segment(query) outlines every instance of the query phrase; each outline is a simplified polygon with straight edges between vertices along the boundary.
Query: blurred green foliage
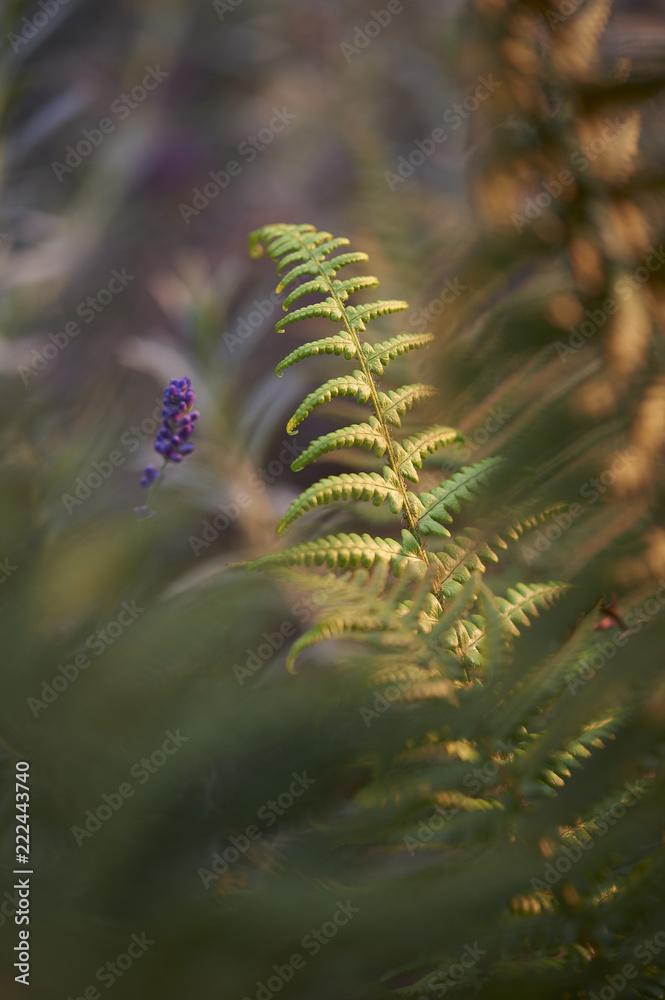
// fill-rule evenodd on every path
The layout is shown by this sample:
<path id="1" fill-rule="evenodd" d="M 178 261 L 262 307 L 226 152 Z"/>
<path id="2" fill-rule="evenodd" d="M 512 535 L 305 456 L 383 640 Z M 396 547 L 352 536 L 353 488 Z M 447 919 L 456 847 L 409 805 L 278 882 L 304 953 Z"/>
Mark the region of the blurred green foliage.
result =
<path id="1" fill-rule="evenodd" d="M 0 983 L 4 997 L 22 996 L 13 971 L 14 770 L 17 759 L 31 762 L 32 996 L 75 998 L 94 986 L 126 998 L 252 998 L 298 952 L 306 962 L 277 993 L 302 998 L 443 995 L 410 989 L 418 975 L 482 950 L 466 981 L 446 990 L 490 997 L 586 997 L 632 961 L 640 973 L 621 996 L 663 996 L 657 956 L 635 950 L 664 929 L 661 807 L 664 698 L 661 609 L 649 603 L 665 575 L 662 476 L 665 395 L 662 359 L 663 275 L 639 271 L 663 239 L 661 87 L 665 41 L 660 5 L 588 0 L 559 22 L 546 1 L 480 0 L 466 6 L 412 0 L 376 31 L 370 7 L 299 0 L 229 4 L 172 0 L 7 3 L 2 12 L 3 199 L 0 250 L 3 291 L 0 360 L 8 418 L 3 422 L 0 515 L 3 807 Z M 492 576 L 492 590 L 554 577 L 573 584 L 570 595 L 517 640 L 510 664 L 497 652 L 496 676 L 460 709 L 435 695 L 363 716 L 400 674 L 395 651 L 331 642 L 286 674 L 287 633 L 309 627 L 317 611 L 312 595 L 228 567 L 277 549 L 274 527 L 294 496 L 317 476 L 355 469 L 350 451 L 329 457 L 316 473 L 291 473 L 283 425 L 320 374 L 316 359 L 276 381 L 275 364 L 303 340 L 299 330 L 276 335 L 272 268 L 248 261 L 245 235 L 266 222 L 303 220 L 345 235 L 369 255 L 386 292 L 412 301 L 401 329 L 436 333 L 424 376 L 442 391 L 428 413 L 467 432 L 466 464 L 500 453 L 507 457 L 502 479 L 459 523 L 493 522 L 501 503 L 577 504 L 583 512 L 557 536 L 526 535 Z M 186 374 L 192 378 L 201 412 L 194 455 L 170 472 L 157 496 L 156 518 L 136 518 L 163 385 Z M 594 634 L 615 649 L 589 681 L 557 698 L 530 700 L 594 621 L 590 611 L 613 591 L 633 633 L 621 648 L 613 630 Z M 541 896 L 531 885 L 583 817 L 604 816 L 629 781 L 635 801 L 569 872 Z M 525 798 L 534 777 L 500 748 L 526 711 L 548 702 L 534 766 L 552 769 L 552 794 Z M 465 767 L 481 769 L 473 800 L 503 803 L 456 816 L 410 853 L 405 843 L 464 787 Z M 133 934 L 154 942 L 109 984 L 96 972 L 127 950 Z M 344 402 L 309 421 L 311 436 L 328 432 L 357 411 Z M 453 450 L 427 460 L 422 479 L 428 488 L 458 468 Z M 333 510 L 310 530 L 358 530 L 357 513 Z M 390 369 L 410 380 L 424 375 L 406 358 Z M 288 790 L 302 772 L 315 781 L 300 797 Z M 346 925 L 330 923 L 348 901 L 358 909 Z M 615 142 L 601 137 L 608 118 L 622 126 Z M 149 70 L 169 74 L 152 90 L 142 87 Z M 283 109 L 295 116 L 278 132 L 269 125 Z M 113 271 L 129 277 L 107 303 Z M 176 733 L 187 738 L 173 755 L 161 748 Z M 325 925 L 319 951 L 302 941 Z M 501 84 L 480 101 L 478 79 Z"/>

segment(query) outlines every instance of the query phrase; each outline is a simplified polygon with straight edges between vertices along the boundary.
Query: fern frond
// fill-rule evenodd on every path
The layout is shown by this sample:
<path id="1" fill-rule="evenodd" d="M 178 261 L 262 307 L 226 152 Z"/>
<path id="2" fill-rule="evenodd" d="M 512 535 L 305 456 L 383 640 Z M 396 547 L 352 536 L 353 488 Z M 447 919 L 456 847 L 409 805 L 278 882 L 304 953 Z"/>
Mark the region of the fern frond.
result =
<path id="1" fill-rule="evenodd" d="M 316 407 L 339 396 L 357 396 L 359 402 L 364 403 L 369 399 L 371 390 L 362 372 L 357 370 L 350 375 L 339 377 L 328 381 L 308 395 L 296 411 L 287 424 L 287 432 L 292 435 L 296 432 L 297 427 Z"/>
<path id="2" fill-rule="evenodd" d="M 538 527 L 552 519 L 555 515 L 566 512 L 569 506 L 566 502 L 560 504 L 556 504 L 534 514 L 520 515 L 502 529 L 503 533 L 513 540 L 517 540 L 525 533 Z"/>
<path id="3" fill-rule="evenodd" d="M 390 390 L 386 393 L 379 392 L 378 397 L 382 419 L 394 426 L 401 427 L 401 418 L 413 405 L 426 399 L 431 398 L 437 394 L 437 390 L 432 386 L 424 384 L 404 385 L 397 390 Z"/>
<path id="4" fill-rule="evenodd" d="M 336 335 L 304 344 L 294 350 L 282 361 L 277 365 L 275 373 L 278 377 L 282 377 L 286 369 L 299 361 L 320 354 L 344 355 L 345 359 L 349 360 L 356 355 L 357 348 L 344 332 Z"/>
<path id="5" fill-rule="evenodd" d="M 338 298 L 344 301 L 354 292 L 365 288 L 376 287 L 380 284 L 379 280 L 373 276 L 362 276 L 346 279 L 342 281 L 336 280 L 333 283 L 333 290 Z"/>
<path id="6" fill-rule="evenodd" d="M 298 264 L 281 279 L 276 289 L 277 294 L 282 292 L 288 285 L 299 278 L 309 275 L 313 276 L 318 274 L 319 268 L 316 261 L 309 260 L 304 263 Z"/>
<path id="7" fill-rule="evenodd" d="M 387 449 L 387 443 L 381 427 L 375 417 L 370 417 L 369 422 L 354 424 L 335 430 L 316 439 L 294 461 L 291 466 L 292 471 L 300 471 L 309 463 L 325 454 L 338 449 L 354 447 L 359 447 L 368 451 L 373 447 L 376 457 L 381 457 Z"/>
<path id="8" fill-rule="evenodd" d="M 281 307 L 286 311 L 293 302 L 306 295 L 318 292 L 325 294 L 327 290 L 327 281 L 321 276 L 305 282 L 298 286 L 287 296 Z"/>
<path id="9" fill-rule="evenodd" d="M 472 502 L 483 487 L 487 486 L 489 474 L 501 464 L 502 458 L 491 457 L 469 466 L 465 466 L 447 480 L 426 493 L 420 493 L 417 497 L 411 496 L 412 508 L 418 520 L 422 535 L 437 534 L 449 535 L 447 531 L 441 529 L 441 525 L 452 521 L 449 511 L 460 513 L 462 502 Z"/>
<path id="10" fill-rule="evenodd" d="M 530 625 L 529 616 L 539 617 L 539 610 L 548 610 L 558 598 L 570 590 L 570 585 L 562 582 L 553 581 L 548 583 L 527 585 L 519 582 L 515 587 L 508 590 L 506 598 L 499 597 L 495 598 L 501 624 L 512 636 L 520 635 L 518 625 L 526 626 Z"/>
<path id="11" fill-rule="evenodd" d="M 370 372 L 376 375 L 381 375 L 385 367 L 389 362 L 409 351 L 429 346 L 434 338 L 432 333 L 425 333 L 421 334 L 401 334 L 375 345 L 364 344 L 365 362 Z"/>
<path id="12" fill-rule="evenodd" d="M 436 558 L 442 568 L 441 590 L 445 597 L 455 596 L 474 572 L 485 573 L 485 567 L 484 562 L 498 562 L 498 555 L 490 548 L 485 539 L 479 538 L 477 532 L 467 529 L 465 534 L 455 537 L 452 543 L 445 545 L 443 551 L 436 554 Z"/>
<path id="13" fill-rule="evenodd" d="M 369 260 L 368 254 L 361 252 L 348 252 L 321 262 L 321 268 L 326 274 L 334 276 L 341 267 L 356 263 L 365 262 Z"/>
<path id="14" fill-rule="evenodd" d="M 340 309 L 334 299 L 327 298 L 323 303 L 314 303 L 289 313 L 278 321 L 275 328 L 278 332 L 285 328 L 288 325 L 305 319 L 322 317 L 327 318 L 334 322 L 338 322 L 342 317 Z"/>
<path id="15" fill-rule="evenodd" d="M 358 306 L 347 306 L 345 311 L 351 325 L 355 332 L 363 332 L 366 328 L 367 322 L 382 315 L 387 315 L 406 310 L 409 308 L 408 303 L 402 300 L 384 300 Z"/>
<path id="16" fill-rule="evenodd" d="M 295 520 L 309 510 L 336 501 L 358 500 L 371 501 L 376 507 L 389 498 L 392 513 L 400 514 L 403 504 L 403 497 L 398 487 L 389 483 L 377 473 L 362 473 L 345 473 L 325 478 L 314 484 L 302 493 L 291 504 L 277 526 L 277 534 L 282 535 Z"/>
<path id="17" fill-rule="evenodd" d="M 369 568 L 377 562 L 389 563 L 396 575 L 401 575 L 409 566 L 418 571 L 420 559 L 402 545 L 390 538 L 373 537 L 368 534 L 343 533 L 305 542 L 280 552 L 259 559 L 249 564 L 248 569 L 255 570 L 281 566 L 320 566 L 325 565 L 332 569 L 339 568 L 363 566 Z"/>
<path id="18" fill-rule="evenodd" d="M 539 610 L 547 610 L 571 588 L 569 584 L 554 581 L 548 583 L 528 585 L 520 583 L 507 591 L 507 599 L 494 595 L 489 599 L 485 593 L 486 600 L 492 601 L 494 614 L 491 622 L 493 645 L 495 651 L 498 646 L 496 635 L 497 630 L 505 636 L 520 636 L 518 625 L 524 627 L 530 625 L 530 617 L 539 617 Z M 478 631 L 464 646 L 460 646 L 460 653 L 466 658 L 470 658 L 476 663 L 475 653 L 480 642 L 488 638 L 487 622 L 482 620 L 478 623 Z"/>
<path id="19" fill-rule="evenodd" d="M 394 449 L 399 471 L 401 475 L 413 482 L 418 482 L 418 476 L 416 470 L 422 468 L 423 459 L 429 454 L 434 452 L 440 447 L 445 447 L 456 442 L 462 443 L 465 437 L 453 428 L 435 425 L 420 433 L 395 444 Z"/>
<path id="20" fill-rule="evenodd" d="M 385 619 L 383 615 L 375 614 L 365 611 L 347 611 L 337 615 L 333 618 L 328 618 L 319 622 L 296 640 L 289 652 L 286 663 L 286 668 L 290 673 L 294 673 L 295 662 L 300 654 L 307 649 L 322 642 L 347 637 L 352 637 L 357 633 L 377 631 L 385 629 Z"/>

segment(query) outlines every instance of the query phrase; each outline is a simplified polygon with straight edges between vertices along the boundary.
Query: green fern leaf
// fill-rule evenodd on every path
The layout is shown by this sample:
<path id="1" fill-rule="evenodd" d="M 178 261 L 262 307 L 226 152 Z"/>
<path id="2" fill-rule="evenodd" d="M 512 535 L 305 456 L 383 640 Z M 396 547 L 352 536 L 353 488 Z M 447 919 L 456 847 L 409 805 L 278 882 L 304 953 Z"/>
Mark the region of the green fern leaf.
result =
<path id="1" fill-rule="evenodd" d="M 279 295 L 289 284 L 296 280 L 307 275 L 313 276 L 319 274 L 319 267 L 316 261 L 311 260 L 297 265 L 282 278 L 277 286 L 276 291 Z"/>
<path id="2" fill-rule="evenodd" d="M 408 303 L 402 300 L 385 300 L 358 306 L 347 306 L 345 311 L 352 327 L 356 332 L 363 332 L 366 328 L 366 323 L 379 316 L 391 314 L 408 309 Z"/>
<path id="3" fill-rule="evenodd" d="M 287 670 L 291 673 L 295 673 L 295 661 L 303 651 L 322 642 L 347 637 L 352 637 L 358 633 L 367 633 L 385 628 L 385 618 L 381 615 L 372 614 L 366 611 L 354 611 L 348 610 L 318 623 L 298 638 L 289 651 L 286 663 Z"/>
<path id="4" fill-rule="evenodd" d="M 502 626 L 512 635 L 520 635 L 518 625 L 527 626 L 531 623 L 528 616 L 538 617 L 539 610 L 547 610 L 553 605 L 555 601 L 570 589 L 570 585 L 560 582 L 551 582 L 547 583 L 527 585 L 519 582 L 515 588 L 507 590 L 507 599 L 497 596 L 495 600 Z"/>
<path id="5" fill-rule="evenodd" d="M 453 428 L 436 425 L 429 428 L 421 433 L 405 439 L 400 443 L 395 443 L 394 448 L 399 470 L 402 475 L 411 481 L 418 482 L 418 476 L 416 470 L 422 468 L 423 460 L 427 455 L 434 452 L 438 447 L 445 447 L 456 442 L 464 442 L 464 437 Z"/>
<path id="6" fill-rule="evenodd" d="M 327 318 L 334 322 L 338 322 L 342 318 L 342 314 L 336 302 L 332 298 L 327 298 L 324 302 L 318 303 L 314 303 L 296 310 L 286 315 L 276 323 L 275 329 L 279 332 L 288 325 L 308 318 L 319 317 Z"/>
<path id="7" fill-rule="evenodd" d="M 328 290 L 328 285 L 324 277 L 318 277 L 303 283 L 296 287 L 286 298 L 283 303 L 282 308 L 286 311 L 293 302 L 302 297 L 308 294 L 319 292 L 324 295 Z"/>
<path id="8" fill-rule="evenodd" d="M 348 264 L 359 264 L 369 260 L 369 256 L 359 251 L 355 253 L 344 253 L 325 261 L 325 253 L 329 253 L 334 247 L 324 252 L 325 247 L 318 247 L 314 254 L 314 260 L 310 260 L 303 264 L 299 264 L 291 270 L 281 279 L 277 288 L 277 292 L 283 291 L 291 282 L 308 274 L 318 274 L 322 272 L 332 279 L 342 267 Z M 344 240 L 344 244 L 348 244 L 349 240 Z M 340 242 L 337 246 L 343 246 Z"/>
<path id="9" fill-rule="evenodd" d="M 515 588 L 507 591 L 508 600 L 492 594 L 493 614 L 491 625 L 492 650 L 495 654 L 498 644 L 497 633 L 509 636 L 518 636 L 520 632 L 518 624 L 524 627 L 530 625 L 530 617 L 539 617 L 539 610 L 546 610 L 552 607 L 556 600 L 570 589 L 570 585 L 557 581 L 548 583 L 529 585 L 518 583 Z M 477 665 L 479 661 L 476 655 L 480 642 L 488 640 L 488 622 L 482 618 L 474 618 L 475 624 L 473 634 L 459 649 L 465 658 Z M 488 591 L 484 592 L 485 599 L 488 600 Z M 482 656 L 483 661 L 487 656 Z"/>
<path id="10" fill-rule="evenodd" d="M 321 262 L 321 270 L 328 275 L 332 277 L 344 266 L 351 264 L 363 262 L 367 262 L 369 258 L 368 254 L 361 252 L 349 252 Z"/>
<path id="11" fill-rule="evenodd" d="M 442 552 L 437 553 L 436 557 L 442 568 L 443 573 L 441 581 L 442 594 L 447 598 L 455 596 L 472 575 L 477 572 L 485 573 L 484 561 L 498 563 L 498 557 L 484 540 L 478 540 L 477 533 L 468 528 L 466 533 L 455 537 L 453 542 L 445 546 Z"/>
<path id="12" fill-rule="evenodd" d="M 488 482 L 488 475 L 501 464 L 502 458 L 491 457 L 471 466 L 466 466 L 438 486 L 426 493 L 422 493 L 415 497 L 411 496 L 412 507 L 419 522 L 419 526 L 423 535 L 435 534 L 444 535 L 450 534 L 440 526 L 452 522 L 449 511 L 460 513 L 462 502 L 472 502 L 481 490 Z"/>
<path id="13" fill-rule="evenodd" d="M 345 301 L 348 299 L 349 295 L 356 291 L 371 287 L 377 287 L 380 283 L 376 277 L 372 276 L 359 276 L 342 281 L 336 280 L 333 283 L 333 290 L 335 294 L 340 300 Z"/>
<path id="14" fill-rule="evenodd" d="M 432 386 L 423 384 L 413 384 L 404 386 L 397 390 L 389 390 L 388 393 L 379 392 L 378 396 L 383 419 L 395 426 L 401 426 L 401 417 L 415 404 L 421 401 L 432 397 L 437 394 L 437 390 Z"/>
<path id="15" fill-rule="evenodd" d="M 296 432 L 297 427 L 316 407 L 339 396 L 357 396 L 359 402 L 366 402 L 371 393 L 370 387 L 361 371 L 357 370 L 350 375 L 343 376 L 330 380 L 308 395 L 296 411 L 287 424 L 287 432 L 292 435 Z"/>
<path id="16" fill-rule="evenodd" d="M 388 482 L 377 473 L 363 473 L 348 473 L 327 477 L 314 484 L 298 496 L 291 504 L 277 526 L 277 534 L 282 535 L 295 520 L 306 512 L 318 506 L 325 505 L 335 501 L 359 500 L 370 501 L 377 506 L 389 498 L 391 510 L 395 514 L 400 514 L 403 504 L 403 496 L 400 490 Z"/>
<path id="17" fill-rule="evenodd" d="M 343 355 L 348 360 L 354 357 L 356 353 L 356 347 L 346 334 L 342 333 L 337 335 L 304 344 L 294 350 L 282 361 L 277 366 L 275 372 L 278 377 L 282 377 L 286 369 L 299 361 L 315 355 L 324 354 Z"/>
<path id="18" fill-rule="evenodd" d="M 392 360 L 408 351 L 428 346 L 434 338 L 430 332 L 422 334 L 401 334 L 376 345 L 364 344 L 365 362 L 371 374 L 381 375 L 385 366 Z"/>
<path id="19" fill-rule="evenodd" d="M 332 535 L 302 543 L 278 553 L 263 557 L 249 564 L 249 570 L 265 569 L 278 566 L 320 566 L 325 565 L 332 569 L 362 566 L 369 568 L 378 562 L 391 564 L 397 576 L 409 566 L 418 569 L 415 564 L 423 561 L 404 552 L 401 545 L 393 539 L 373 537 L 368 534 L 359 535 L 355 533 L 346 534 Z"/>
<path id="20" fill-rule="evenodd" d="M 292 471 L 300 471 L 310 462 L 331 451 L 343 448 L 360 447 L 367 451 L 374 447 L 374 453 L 377 457 L 381 457 L 387 449 L 387 443 L 379 423 L 373 415 L 367 423 L 360 423 L 341 428 L 315 439 L 304 452 L 299 455 L 291 465 Z"/>

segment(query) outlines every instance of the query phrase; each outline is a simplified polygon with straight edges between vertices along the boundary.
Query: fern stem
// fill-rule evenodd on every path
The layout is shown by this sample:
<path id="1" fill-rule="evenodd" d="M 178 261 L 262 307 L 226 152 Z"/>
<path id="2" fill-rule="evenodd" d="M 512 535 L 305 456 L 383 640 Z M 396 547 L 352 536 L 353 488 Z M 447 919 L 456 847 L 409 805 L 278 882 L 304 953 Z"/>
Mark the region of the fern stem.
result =
<path id="1" fill-rule="evenodd" d="M 367 365 L 361 341 L 348 318 L 344 302 L 337 295 L 330 277 L 319 266 L 319 262 L 308 246 L 301 239 L 299 233 L 292 233 L 303 249 L 314 263 L 327 284 L 330 297 L 336 304 L 341 314 L 345 327 L 353 342 L 356 349 L 356 357 L 370 390 L 370 398 L 378 421 L 387 444 L 387 455 L 389 465 L 397 479 L 403 502 L 403 506 L 410 531 L 418 543 L 420 557 L 427 565 L 430 561 L 427 550 L 423 542 L 417 519 L 409 501 L 407 488 L 395 456 L 392 437 L 387 423 L 383 417 L 375 381 Z"/>

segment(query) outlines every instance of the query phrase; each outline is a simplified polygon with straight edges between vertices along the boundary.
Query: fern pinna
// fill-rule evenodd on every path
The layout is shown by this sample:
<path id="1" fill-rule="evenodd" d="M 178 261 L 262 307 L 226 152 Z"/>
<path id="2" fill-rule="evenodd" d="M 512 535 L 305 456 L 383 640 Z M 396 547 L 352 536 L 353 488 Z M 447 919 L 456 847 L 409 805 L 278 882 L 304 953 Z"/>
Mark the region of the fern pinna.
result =
<path id="1" fill-rule="evenodd" d="M 496 547 L 506 548 L 504 539 L 469 530 L 434 552 L 427 536 L 450 539 L 451 512 L 458 513 L 463 502 L 471 501 L 488 482 L 488 476 L 501 460 L 492 457 L 462 469 L 431 490 L 415 494 L 408 485 L 418 482 L 424 459 L 439 448 L 463 443 L 464 437 L 453 427 L 437 424 L 400 440 L 396 436 L 405 413 L 418 403 L 437 394 L 433 386 L 419 383 L 383 390 L 376 381 L 390 361 L 410 351 L 427 347 L 434 337 L 429 333 L 402 333 L 374 345 L 363 337 L 370 320 L 409 308 L 402 300 L 381 300 L 354 306 L 347 301 L 354 292 L 378 286 L 376 276 L 338 278 L 341 268 L 369 260 L 364 252 L 334 252 L 350 242 L 309 225 L 273 224 L 255 231 L 249 238 L 250 254 L 257 258 L 265 249 L 282 275 L 277 292 L 294 285 L 283 304 L 287 314 L 275 324 L 278 333 L 291 323 L 320 316 L 342 325 L 336 334 L 303 344 L 290 353 L 275 369 L 279 378 L 294 363 L 318 354 L 334 354 L 356 364 L 353 372 L 330 379 L 307 396 L 286 425 L 290 435 L 315 408 L 339 396 L 353 396 L 358 403 L 371 405 L 373 412 L 366 421 L 339 428 L 312 441 L 291 466 L 296 471 L 333 450 L 355 447 L 371 450 L 385 462 L 381 472 L 353 472 L 327 476 L 306 489 L 288 508 L 276 528 L 283 535 L 303 513 L 334 501 L 358 500 L 380 505 L 387 501 L 393 514 L 402 518 L 401 541 L 367 534 L 343 533 L 310 540 L 254 561 L 251 568 L 318 566 L 351 571 L 357 568 L 385 567 L 397 578 L 407 573 L 409 579 L 424 580 L 428 619 L 442 617 L 447 600 L 457 595 L 472 575 L 485 570 L 484 562 L 497 560 Z M 324 621 L 295 646 L 289 661 L 314 638 L 363 631 L 361 615 Z M 562 591 L 562 585 L 554 584 L 526 589 L 527 603 L 535 614 Z M 524 521 L 506 522 L 506 532 L 514 537 L 526 527 Z M 301 298 L 315 293 L 321 301 L 293 308 Z M 465 643 L 451 635 L 451 641 L 461 650 Z M 475 591 L 466 603 L 468 607 L 475 598 Z M 519 605 L 524 604 L 523 595 L 517 595 Z M 365 622 L 375 621 L 370 613 Z"/>

